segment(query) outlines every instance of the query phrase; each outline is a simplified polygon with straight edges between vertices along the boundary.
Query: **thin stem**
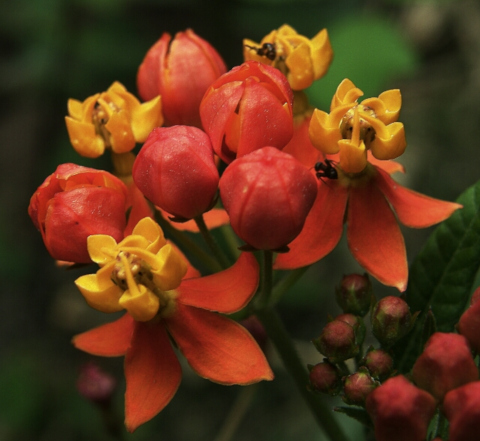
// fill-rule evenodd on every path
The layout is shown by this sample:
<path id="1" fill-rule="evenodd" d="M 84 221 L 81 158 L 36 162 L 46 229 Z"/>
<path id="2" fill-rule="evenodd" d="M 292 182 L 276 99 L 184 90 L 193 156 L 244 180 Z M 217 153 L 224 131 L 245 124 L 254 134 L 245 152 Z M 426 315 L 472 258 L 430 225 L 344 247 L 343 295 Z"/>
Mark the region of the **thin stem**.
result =
<path id="1" fill-rule="evenodd" d="M 235 259 L 236 260 L 240 254 L 240 250 L 238 248 L 240 245 L 238 239 L 238 238 L 229 225 L 225 225 L 220 228 L 220 230 L 222 235 L 226 243 L 227 244 L 231 254 Z"/>
<path id="2" fill-rule="evenodd" d="M 302 363 L 294 346 L 278 314 L 272 309 L 257 310 L 257 316 L 262 323 L 276 348 L 287 370 L 293 379 L 300 393 L 312 412 L 318 424 L 325 432 L 332 441 L 346 441 L 348 440 L 334 418 L 332 417 L 330 409 L 321 401 L 319 396 L 308 391 L 306 387 L 309 381 L 306 367 Z"/>
<path id="3" fill-rule="evenodd" d="M 270 299 L 269 305 L 272 306 L 279 302 L 279 301 L 283 296 L 303 275 L 310 267 L 306 266 L 291 271 L 274 286 Z"/>
<path id="4" fill-rule="evenodd" d="M 256 301 L 255 307 L 258 309 L 264 309 L 268 306 L 272 292 L 273 278 L 273 271 L 272 267 L 273 263 L 273 251 L 264 250 L 263 253 L 263 260 L 261 276 L 261 286 L 259 295 Z"/>
<path id="5" fill-rule="evenodd" d="M 157 211 L 155 211 L 155 216 L 156 220 L 163 230 L 173 238 L 175 242 L 182 246 L 192 253 L 195 257 L 208 267 L 210 271 L 216 272 L 220 271 L 222 268 L 219 263 L 201 248 L 192 240 L 187 236 L 183 233 L 175 228 Z"/>
<path id="6" fill-rule="evenodd" d="M 214 255 L 223 269 L 230 267 L 230 263 L 223 251 L 218 245 L 210 231 L 207 227 L 204 220 L 203 215 L 198 215 L 194 219 L 207 245 Z"/>
<path id="7" fill-rule="evenodd" d="M 233 405 L 225 419 L 223 424 L 219 432 L 214 441 L 230 441 L 235 433 L 251 404 L 258 387 L 259 385 L 243 386 Z"/>

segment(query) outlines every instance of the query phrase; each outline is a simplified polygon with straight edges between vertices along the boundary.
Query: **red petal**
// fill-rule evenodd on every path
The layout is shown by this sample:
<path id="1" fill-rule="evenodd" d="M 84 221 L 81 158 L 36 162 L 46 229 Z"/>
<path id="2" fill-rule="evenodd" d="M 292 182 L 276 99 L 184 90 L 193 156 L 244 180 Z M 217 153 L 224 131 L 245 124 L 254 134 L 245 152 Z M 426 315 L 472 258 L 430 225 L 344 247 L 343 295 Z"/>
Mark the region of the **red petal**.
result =
<path id="1" fill-rule="evenodd" d="M 376 183 L 380 190 L 392 205 L 400 222 L 405 225 L 414 228 L 425 228 L 440 222 L 446 219 L 456 210 L 463 207 L 459 204 L 435 199 L 408 189 L 398 184 L 383 170 L 377 168 L 378 173 L 375 179 Z"/>
<path id="2" fill-rule="evenodd" d="M 363 267 L 383 284 L 396 287 L 401 291 L 406 290 L 408 271 L 404 241 L 396 219 L 386 199 L 372 180 L 366 186 L 350 188 L 350 195 L 348 213 L 348 223 L 347 236 L 350 250 L 355 258 Z"/>
<path id="3" fill-rule="evenodd" d="M 313 207 L 308 215 L 304 226 L 300 234 L 289 244 L 290 252 L 279 254 L 274 264 L 274 269 L 294 269 L 309 265 L 319 260 L 332 251 L 339 241 L 343 231 L 343 221 L 348 195 L 348 189 L 335 182 L 330 180 L 321 183 Z"/>
<path id="4" fill-rule="evenodd" d="M 162 323 L 158 323 L 154 325 L 137 322 L 132 340 L 132 344 L 125 357 L 125 372 L 126 382 L 125 405 L 125 423 L 128 431 L 132 432 L 139 426 L 154 417 L 168 404 L 175 394 L 181 381 L 181 367 L 169 341 L 166 331 Z"/>
<path id="5" fill-rule="evenodd" d="M 378 160 L 372 155 L 370 150 L 367 150 L 368 160 L 371 164 L 384 170 L 390 175 L 396 172 L 406 173 L 404 166 L 397 162 L 392 160 Z"/>
<path id="6" fill-rule="evenodd" d="M 79 349 L 94 355 L 110 357 L 125 355 L 130 346 L 132 336 L 135 324 L 134 319 L 127 313 L 117 320 L 111 323 L 106 324 L 75 336 L 72 341 L 75 347 Z"/>
<path id="7" fill-rule="evenodd" d="M 229 218 L 227 212 L 223 209 L 215 209 L 215 208 L 207 212 L 203 213 L 203 216 L 205 223 L 209 230 L 223 226 L 229 224 Z M 172 224 L 177 230 L 198 233 L 199 231 L 198 227 L 195 221 L 192 219 L 185 222 L 171 222 Z M 157 208 L 162 214 L 164 218 L 168 220 L 171 215 L 158 207 Z"/>
<path id="8" fill-rule="evenodd" d="M 242 253 L 236 263 L 231 267 L 223 271 L 212 275 L 199 278 L 184 280 L 178 289 L 179 297 L 178 301 L 183 304 L 209 310 L 218 311 L 224 313 L 230 313 L 238 311 L 246 305 L 254 294 L 257 288 L 259 280 L 259 271 L 258 264 L 252 253 Z"/>
<path id="9" fill-rule="evenodd" d="M 264 380 L 273 380 L 273 375 L 264 354 L 252 336 L 241 326 L 232 320 L 212 312 L 188 306 L 177 304 L 177 312 L 173 317 L 167 320 L 167 326 L 178 346 L 195 372 L 202 377 L 218 383 L 227 385 L 238 384 L 245 385 Z"/>

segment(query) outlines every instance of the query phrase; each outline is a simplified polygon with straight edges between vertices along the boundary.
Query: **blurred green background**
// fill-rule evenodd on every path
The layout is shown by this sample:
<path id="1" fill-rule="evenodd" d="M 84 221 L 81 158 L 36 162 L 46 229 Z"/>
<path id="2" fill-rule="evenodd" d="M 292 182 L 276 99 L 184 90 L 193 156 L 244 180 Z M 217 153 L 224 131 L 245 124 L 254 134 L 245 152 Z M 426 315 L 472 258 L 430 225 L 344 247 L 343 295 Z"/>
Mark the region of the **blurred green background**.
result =
<path id="1" fill-rule="evenodd" d="M 266 33 L 286 23 L 310 38 L 327 26 L 336 57 L 328 74 L 309 90 L 311 102 L 325 111 L 339 82 L 347 76 L 370 97 L 390 88 L 401 88 L 403 98 L 401 120 L 406 126 L 408 148 L 401 161 L 406 167 L 408 175 L 395 177 L 404 185 L 437 198 L 452 200 L 478 179 L 480 107 L 480 3 L 475 0 L 408 1 L 404 0 L 204 0 L 16 0 L 0 5 L 0 141 L 1 216 L 0 221 L 0 441 L 109 440 L 98 411 L 77 393 L 75 383 L 81 364 L 93 358 L 73 349 L 70 337 L 110 318 L 87 308 L 72 282 L 80 272 L 57 269 L 26 213 L 30 196 L 60 162 L 73 162 L 98 168 L 108 167 L 107 163 L 79 158 L 70 146 L 64 123 L 67 98 L 83 99 L 110 86 L 116 79 L 134 93 L 136 71 L 149 47 L 166 31 L 173 33 L 190 28 L 215 46 L 230 68 L 241 63 L 243 37 L 259 41 Z M 185 365 L 183 385 L 171 403 L 156 419 L 124 438 L 133 440 L 214 441 L 242 388 L 217 386 L 194 376 Z M 308 341 L 318 335 L 328 315 L 338 313 L 333 300 L 334 288 L 344 273 L 360 271 L 343 244 L 308 271 L 296 289 L 289 292 L 279 309 L 307 364 L 322 361 Z M 273 352 L 269 351 L 277 380 L 256 387 L 249 407 L 232 440 L 325 440 Z M 100 359 L 98 364 L 120 379 L 114 405 L 122 415 L 123 376 L 121 359 Z M 414 257 L 430 231 L 405 231 L 409 261 Z M 352 440 L 364 440 L 363 430 L 343 416 L 337 416 Z M 378 296 L 398 293 L 375 284 Z"/>

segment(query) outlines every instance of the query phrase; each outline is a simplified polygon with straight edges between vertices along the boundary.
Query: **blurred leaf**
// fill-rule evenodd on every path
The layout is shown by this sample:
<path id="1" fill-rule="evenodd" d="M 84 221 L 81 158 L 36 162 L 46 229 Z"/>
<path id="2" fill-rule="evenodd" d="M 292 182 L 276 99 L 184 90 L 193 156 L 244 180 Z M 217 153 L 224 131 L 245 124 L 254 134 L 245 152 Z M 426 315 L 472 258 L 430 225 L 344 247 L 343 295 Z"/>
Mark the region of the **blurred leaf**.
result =
<path id="1" fill-rule="evenodd" d="M 406 43 L 393 23 L 384 17 L 349 15 L 328 28 L 330 38 L 334 52 L 334 59 L 327 75 L 312 85 L 308 92 L 313 104 L 327 110 L 335 90 L 343 79 L 348 78 L 365 93 L 364 98 L 375 96 L 384 91 L 385 85 L 390 83 L 393 79 L 413 72 L 417 66 L 415 53 Z"/>
<path id="2" fill-rule="evenodd" d="M 455 212 L 451 217 L 436 228 L 411 266 L 406 299 L 412 311 L 423 311 L 406 345 L 397 349 L 397 353 L 401 354 L 400 370 L 407 373 L 422 349 L 418 342 L 421 337 L 427 312 L 431 309 L 436 319 L 437 330 L 441 332 L 452 332 L 468 302 L 478 269 L 480 265 L 480 181 L 460 195 L 457 202 L 465 207 Z"/>
<path id="3" fill-rule="evenodd" d="M 368 414 L 364 408 L 354 407 L 348 407 L 340 406 L 333 409 L 335 412 L 342 413 L 359 422 L 368 427 L 373 427 L 372 422 Z"/>

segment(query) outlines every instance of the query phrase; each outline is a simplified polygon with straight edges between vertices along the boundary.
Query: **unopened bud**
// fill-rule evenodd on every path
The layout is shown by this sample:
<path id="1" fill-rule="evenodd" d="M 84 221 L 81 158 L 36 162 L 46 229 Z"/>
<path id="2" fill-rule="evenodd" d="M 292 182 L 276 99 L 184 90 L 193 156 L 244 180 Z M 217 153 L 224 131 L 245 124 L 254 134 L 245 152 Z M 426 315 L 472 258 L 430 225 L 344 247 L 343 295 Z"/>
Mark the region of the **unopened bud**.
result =
<path id="1" fill-rule="evenodd" d="M 350 313 L 364 317 L 369 311 L 373 297 L 373 292 L 371 283 L 367 274 L 362 275 L 356 274 L 349 274 L 351 275 L 344 276 L 339 287 L 336 290 L 336 299 L 338 304 L 345 313 Z"/>
<path id="2" fill-rule="evenodd" d="M 267 340 L 267 334 L 262 324 L 256 316 L 252 315 L 244 319 L 239 322 L 243 327 L 245 327 L 254 338 L 262 350 L 265 351 L 266 344 Z"/>
<path id="3" fill-rule="evenodd" d="M 318 351 L 329 359 L 333 364 L 353 357 L 358 354 L 359 350 L 354 329 L 350 324 L 340 320 L 333 320 L 325 326 L 321 334 L 318 338 L 313 340 L 313 342 Z"/>
<path id="4" fill-rule="evenodd" d="M 341 314 L 334 319 L 337 320 L 343 321 L 351 325 L 355 331 L 356 341 L 358 345 L 362 344 L 365 338 L 366 330 L 364 322 L 362 318 L 353 314 Z"/>
<path id="5" fill-rule="evenodd" d="M 480 353 L 480 287 L 474 293 L 471 300 L 471 305 L 462 315 L 458 324 L 458 332 L 466 337 L 471 347 L 478 353 Z"/>
<path id="6" fill-rule="evenodd" d="M 99 366 L 92 362 L 93 363 L 88 363 L 82 366 L 77 381 L 77 388 L 79 392 L 83 397 L 92 402 L 101 406 L 108 406 L 116 387 L 116 381 L 114 377 L 100 369 Z"/>
<path id="7" fill-rule="evenodd" d="M 340 391 L 341 385 L 341 376 L 338 368 L 333 364 L 327 361 L 309 367 L 310 372 L 309 377 L 310 382 L 309 387 L 310 390 L 324 393 L 331 395 L 336 395 Z"/>
<path id="8" fill-rule="evenodd" d="M 357 372 L 346 377 L 344 381 L 344 401 L 349 404 L 363 406 L 367 397 L 380 383 L 374 380 L 367 369 L 362 366 Z"/>
<path id="9" fill-rule="evenodd" d="M 372 377 L 377 378 L 383 381 L 385 379 L 391 374 L 393 367 L 393 358 L 385 351 L 381 349 L 373 349 L 368 351 L 363 360 L 363 365 L 368 369 L 372 376 Z"/>

